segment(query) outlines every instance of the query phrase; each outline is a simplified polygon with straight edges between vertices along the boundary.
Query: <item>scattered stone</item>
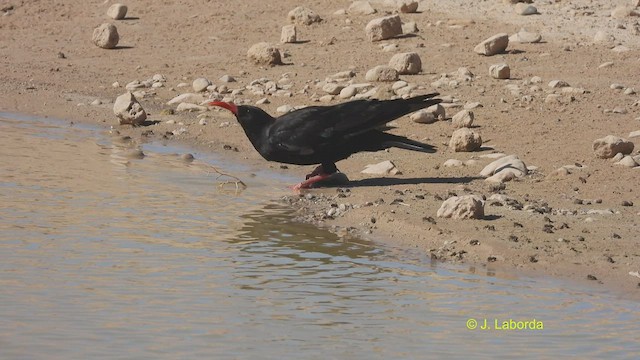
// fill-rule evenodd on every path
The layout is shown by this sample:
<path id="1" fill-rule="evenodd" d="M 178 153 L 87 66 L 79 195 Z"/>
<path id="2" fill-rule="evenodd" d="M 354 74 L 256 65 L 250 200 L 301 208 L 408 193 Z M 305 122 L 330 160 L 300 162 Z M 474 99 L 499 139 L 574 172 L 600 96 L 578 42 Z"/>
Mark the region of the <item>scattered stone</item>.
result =
<path id="1" fill-rule="evenodd" d="M 184 102 L 192 103 L 195 104 L 199 104 L 205 101 L 206 100 L 205 96 L 204 96 L 200 94 L 190 93 L 187 93 L 176 96 L 167 102 L 167 105 L 171 105 L 178 104 Z"/>
<path id="2" fill-rule="evenodd" d="M 411 120 L 417 123 L 428 124 L 434 123 L 438 120 L 437 119 L 435 115 L 434 112 L 428 111 L 425 109 L 423 109 L 416 112 L 412 113 L 409 117 Z"/>
<path id="3" fill-rule="evenodd" d="M 452 124 L 454 128 L 461 128 L 465 127 L 468 128 L 472 126 L 474 119 L 474 114 L 472 111 L 468 110 L 461 110 L 452 117 Z"/>
<path id="4" fill-rule="evenodd" d="M 198 78 L 193 81 L 192 86 L 194 90 L 196 93 L 205 91 L 210 84 L 211 86 L 211 82 L 208 79 L 204 78 Z"/>
<path id="5" fill-rule="evenodd" d="M 185 103 L 180 103 L 176 108 L 177 113 L 178 112 L 193 112 L 197 111 L 200 112 L 208 110 L 208 108 L 207 107 L 195 104 L 189 103 L 183 102 Z"/>
<path id="6" fill-rule="evenodd" d="M 279 50 L 266 42 L 261 42 L 251 46 L 247 53 L 248 58 L 252 61 L 257 64 L 278 65 L 282 64 L 281 55 Z"/>
<path id="7" fill-rule="evenodd" d="M 107 11 L 107 16 L 115 20 L 121 20 L 125 18 L 128 9 L 125 5 L 118 3 L 117 3 L 110 6 Z"/>
<path id="8" fill-rule="evenodd" d="M 289 105 L 282 105 L 276 109 L 276 112 L 283 114 L 289 113 L 290 112 L 296 109 L 293 106 Z"/>
<path id="9" fill-rule="evenodd" d="M 593 150 L 596 156 L 596 157 L 606 159 L 614 157 L 617 153 L 621 153 L 626 155 L 631 153 L 634 148 L 633 142 L 628 141 L 622 138 L 611 135 L 609 135 L 603 138 L 596 139 L 593 144 Z"/>
<path id="10" fill-rule="evenodd" d="M 480 219 L 484 218 L 484 202 L 481 197 L 472 195 L 467 195 L 463 196 L 453 196 L 445 200 L 437 212 L 437 217 L 440 217 L 456 219 Z"/>
<path id="11" fill-rule="evenodd" d="M 542 40 L 542 36 L 540 34 L 536 33 L 530 32 L 524 29 L 521 29 L 518 33 L 514 34 L 509 37 L 509 42 L 526 43 L 538 43 Z"/>
<path id="12" fill-rule="evenodd" d="M 510 68 L 508 64 L 504 63 L 500 64 L 496 64 L 491 66 L 489 70 L 490 75 L 494 78 L 497 79 L 509 79 L 510 77 Z"/>
<path id="13" fill-rule="evenodd" d="M 401 19 L 397 14 L 392 16 L 388 16 L 371 20 L 366 26 L 365 30 L 367 37 L 370 41 L 378 41 L 388 39 L 396 36 L 402 34 L 402 30 Z"/>
<path id="14" fill-rule="evenodd" d="M 480 149 L 482 145 L 482 140 L 480 135 L 468 128 L 462 128 L 455 130 L 449 143 L 449 147 L 456 152 L 467 152 L 476 151 Z"/>
<path id="15" fill-rule="evenodd" d="M 480 175 L 487 178 L 486 180 L 490 182 L 503 182 L 511 180 L 515 178 L 525 176 L 528 172 L 527 165 L 515 155 L 508 156 L 505 156 L 498 159 L 487 165 L 480 173 Z"/>
<path id="16" fill-rule="evenodd" d="M 93 43 L 97 46 L 101 48 L 108 49 L 112 49 L 116 47 L 119 41 L 119 35 L 116 26 L 108 23 L 105 23 L 94 29 L 92 39 Z"/>
<path id="17" fill-rule="evenodd" d="M 383 175 L 394 175 L 399 174 L 399 171 L 391 161 L 387 160 L 376 164 L 372 164 L 366 165 L 364 170 L 360 172 L 364 174 Z"/>
<path id="18" fill-rule="evenodd" d="M 147 117 L 146 113 L 135 97 L 130 91 L 117 97 L 114 103 L 113 110 L 114 114 L 118 117 L 120 125 L 127 124 L 133 125 L 135 126 L 143 124 Z"/>
<path id="19" fill-rule="evenodd" d="M 621 206 L 628 207 L 632 207 L 634 205 L 632 201 L 625 200 L 621 202 Z"/>
<path id="20" fill-rule="evenodd" d="M 281 36 L 281 40 L 280 38 L 281 43 L 293 43 L 297 42 L 297 29 L 295 25 L 286 25 L 282 27 Z"/>
<path id="21" fill-rule="evenodd" d="M 397 70 L 399 74 L 418 74 L 422 69 L 422 63 L 420 57 L 417 53 L 413 52 L 407 53 L 400 53 L 396 54 L 391 58 L 389 62 L 389 66 Z"/>
<path id="22" fill-rule="evenodd" d="M 628 156 L 625 156 L 619 161 L 615 163 L 615 164 L 624 166 L 632 168 L 638 166 L 638 165 L 634 159 L 633 157 L 626 155 Z"/>
<path id="23" fill-rule="evenodd" d="M 536 7 L 532 5 L 524 3 L 520 3 L 516 4 L 515 9 L 516 14 L 525 16 L 538 14 L 538 11 Z"/>
<path id="24" fill-rule="evenodd" d="M 587 274 L 587 279 L 590 280 L 595 281 L 597 280 L 596 276 L 589 274 L 588 276 Z"/>
<path id="25" fill-rule="evenodd" d="M 614 64 L 614 62 L 606 62 L 601 64 L 597 67 L 600 68 L 605 68 L 612 67 Z"/>
<path id="26" fill-rule="evenodd" d="M 232 76 L 228 75 L 224 75 L 218 79 L 222 82 L 228 83 L 235 82 L 236 82 L 236 79 Z"/>
<path id="27" fill-rule="evenodd" d="M 306 7 L 302 6 L 298 6 L 289 12 L 288 15 L 289 20 L 297 24 L 306 25 L 310 25 L 314 23 L 320 22 L 322 21 L 321 17 L 312 10 Z"/>
<path id="28" fill-rule="evenodd" d="M 509 40 L 508 34 L 502 33 L 493 36 L 485 40 L 479 44 L 474 48 L 474 52 L 486 56 L 490 56 L 504 52 L 508 46 Z"/>
<path id="29" fill-rule="evenodd" d="M 397 1 L 398 5 L 398 10 L 402 13 L 416 13 L 418 9 L 419 5 L 419 2 L 415 0 L 401 0 Z"/>
<path id="30" fill-rule="evenodd" d="M 631 6 L 621 5 L 613 9 L 611 13 L 611 17 L 615 19 L 623 19 L 630 16 L 634 10 Z"/>
<path id="31" fill-rule="evenodd" d="M 634 95 L 636 94 L 636 90 L 633 88 L 626 88 L 623 93 L 623 94 L 628 95 Z"/>
<path id="32" fill-rule="evenodd" d="M 347 11 L 349 14 L 360 15 L 370 15 L 376 13 L 376 11 L 371 5 L 368 1 L 355 1 L 351 3 L 352 4 L 348 7 Z"/>
<path id="33" fill-rule="evenodd" d="M 630 133 L 628 137 L 631 138 L 640 137 L 640 130 L 636 130 L 638 131 L 634 131 Z"/>
<path id="34" fill-rule="evenodd" d="M 371 69 L 366 73 L 365 78 L 368 81 L 378 81 L 385 82 L 394 81 L 398 80 L 398 71 L 390 66 L 383 65 L 379 65 Z"/>
<path id="35" fill-rule="evenodd" d="M 604 31 L 600 30 L 599 32 L 598 30 L 594 36 L 593 41 L 595 43 L 605 44 L 609 45 L 615 43 L 615 37 L 611 35 Z"/>
<path id="36" fill-rule="evenodd" d="M 418 33 L 419 31 L 416 22 L 411 22 L 403 23 L 402 26 L 402 33 L 405 34 L 411 34 Z"/>
<path id="37" fill-rule="evenodd" d="M 357 93 L 357 88 L 354 86 L 351 85 L 347 86 L 340 91 L 339 96 L 342 99 L 348 99 L 356 95 Z"/>
<path id="38" fill-rule="evenodd" d="M 549 82 L 548 85 L 551 88 L 560 88 L 567 87 L 571 86 L 565 81 L 561 80 L 553 80 Z"/>
<path id="39" fill-rule="evenodd" d="M 345 87 L 344 85 L 340 85 L 335 83 L 327 83 L 323 86 L 322 90 L 331 95 L 338 95 Z"/>
<path id="40" fill-rule="evenodd" d="M 461 160 L 453 159 L 449 159 L 443 163 L 443 167 L 457 167 L 464 166 L 464 164 Z"/>

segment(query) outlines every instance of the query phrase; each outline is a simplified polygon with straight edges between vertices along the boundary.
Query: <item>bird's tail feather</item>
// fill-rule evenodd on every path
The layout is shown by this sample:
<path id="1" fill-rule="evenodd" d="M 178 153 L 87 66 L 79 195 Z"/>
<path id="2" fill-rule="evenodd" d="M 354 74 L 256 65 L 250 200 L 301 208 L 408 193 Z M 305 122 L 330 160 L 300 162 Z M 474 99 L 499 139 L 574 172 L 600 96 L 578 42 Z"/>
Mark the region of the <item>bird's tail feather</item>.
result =
<path id="1" fill-rule="evenodd" d="M 383 143 L 385 147 L 395 147 L 404 149 L 414 151 L 429 153 L 435 153 L 436 151 L 435 147 L 431 145 L 412 140 L 405 137 L 384 133 L 386 135 Z"/>

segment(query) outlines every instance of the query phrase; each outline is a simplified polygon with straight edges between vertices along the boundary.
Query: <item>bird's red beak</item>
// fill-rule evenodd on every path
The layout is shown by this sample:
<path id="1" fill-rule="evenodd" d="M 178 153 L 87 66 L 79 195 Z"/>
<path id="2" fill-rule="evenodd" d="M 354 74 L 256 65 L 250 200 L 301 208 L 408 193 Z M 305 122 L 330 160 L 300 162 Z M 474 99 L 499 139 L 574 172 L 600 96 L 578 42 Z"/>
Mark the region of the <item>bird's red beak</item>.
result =
<path id="1" fill-rule="evenodd" d="M 212 106 L 217 106 L 222 107 L 230 111 L 235 115 L 237 116 L 238 114 L 238 109 L 236 105 L 232 103 L 230 103 L 219 101 L 212 101 L 208 103 L 207 104 L 207 105 Z"/>

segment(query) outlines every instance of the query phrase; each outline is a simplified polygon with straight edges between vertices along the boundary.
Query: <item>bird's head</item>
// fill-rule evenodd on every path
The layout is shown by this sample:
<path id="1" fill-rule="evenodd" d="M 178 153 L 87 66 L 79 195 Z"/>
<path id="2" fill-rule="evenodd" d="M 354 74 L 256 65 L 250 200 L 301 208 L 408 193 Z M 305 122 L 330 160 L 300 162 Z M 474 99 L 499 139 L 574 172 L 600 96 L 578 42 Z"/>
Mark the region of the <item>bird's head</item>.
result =
<path id="1" fill-rule="evenodd" d="M 258 133 L 273 123 L 276 120 L 263 110 L 254 106 L 242 105 L 238 106 L 230 102 L 216 101 L 213 101 L 206 103 L 210 106 L 216 106 L 224 108 L 232 112 L 247 134 L 254 134 Z"/>

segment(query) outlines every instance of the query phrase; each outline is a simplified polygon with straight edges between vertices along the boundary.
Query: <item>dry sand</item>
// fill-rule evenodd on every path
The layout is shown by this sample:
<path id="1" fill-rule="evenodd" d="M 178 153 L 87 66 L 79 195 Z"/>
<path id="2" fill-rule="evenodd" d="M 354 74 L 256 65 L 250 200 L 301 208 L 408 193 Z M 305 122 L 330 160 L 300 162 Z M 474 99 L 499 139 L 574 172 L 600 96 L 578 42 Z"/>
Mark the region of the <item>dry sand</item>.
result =
<path id="1" fill-rule="evenodd" d="M 640 42 L 638 16 L 610 17 L 616 4 L 606 1 L 548 1 L 536 3 L 540 15 L 516 16 L 513 6 L 497 0 L 481 2 L 455 1 L 422 1 L 418 13 L 400 15 L 404 22 L 415 21 L 420 31 L 416 36 L 404 36 L 383 42 L 399 46 L 395 52 L 416 51 L 422 57 L 423 69 L 420 75 L 400 76 L 403 80 L 424 86 L 425 93 L 443 75 L 464 66 L 476 75 L 472 82 L 438 88 L 439 92 L 467 102 L 480 102 L 482 107 L 474 109 L 476 128 L 486 142 L 481 152 L 453 153 L 446 146 L 453 130 L 449 120 L 427 125 L 414 123 L 405 117 L 394 122 L 394 132 L 439 146 L 436 154 L 428 155 L 393 149 L 387 152 L 359 154 L 337 164 L 354 183 L 337 192 L 335 188 L 312 190 L 313 199 L 290 196 L 288 200 L 300 208 L 302 218 L 348 233 L 423 249 L 437 259 L 511 271 L 546 274 L 581 281 L 626 297 L 640 299 L 640 279 L 628 273 L 640 271 L 640 200 L 638 196 L 640 170 L 623 167 L 595 157 L 591 149 L 593 140 L 610 134 L 624 137 L 640 128 L 639 96 L 610 89 L 612 82 L 640 90 Z M 367 41 L 363 30 L 369 20 L 395 11 L 381 2 L 371 2 L 379 13 L 371 15 L 335 15 L 335 11 L 349 7 L 349 1 L 158 1 L 150 0 L 128 1 L 128 19 L 115 21 L 105 17 L 110 1 L 55 1 L 16 0 L 3 2 L 4 16 L 0 16 L 0 106 L 1 110 L 51 116 L 110 126 L 140 142 L 162 138 L 228 154 L 232 160 L 302 176 L 311 169 L 292 165 L 285 169 L 261 159 L 227 111 L 207 111 L 207 125 L 198 124 L 197 112 L 163 116 L 167 100 L 192 89 L 176 87 L 202 76 L 221 86 L 220 77 L 228 73 L 239 81 L 227 85 L 239 90 L 257 78 L 279 79 L 287 72 L 292 84 L 292 97 L 269 96 L 270 103 L 261 106 L 271 113 L 280 105 L 314 105 L 313 94 L 324 95 L 314 84 L 339 71 L 354 70 L 357 82 L 364 82 L 364 73 L 374 66 L 387 63 L 394 52 L 382 52 L 380 44 Z M 495 152 L 515 154 L 537 170 L 523 179 L 510 182 L 500 191 L 523 204 L 552 209 L 545 214 L 486 204 L 486 220 L 443 220 L 435 215 L 443 199 L 454 193 L 490 196 L 495 190 L 477 175 L 490 160 L 479 156 Z M 286 13 L 300 4 L 314 9 L 324 20 L 318 24 L 299 27 L 299 44 L 279 44 L 286 66 L 256 66 L 246 59 L 247 48 L 262 40 L 278 44 L 281 27 L 289 23 Z M 165 88 L 145 89 L 147 96 L 138 99 L 157 125 L 134 128 L 118 125 L 112 111 L 114 98 L 126 91 L 123 86 L 133 80 L 144 80 L 161 73 L 167 80 Z M 477 43 L 497 33 L 515 33 L 522 27 L 543 35 L 542 44 L 510 44 L 506 53 L 490 57 L 479 56 L 472 51 Z M 100 49 L 90 42 L 93 29 L 105 21 L 115 23 L 121 36 L 118 49 Z M 359 173 L 365 165 L 391 159 L 403 173 L 382 178 Z M 511 80 L 495 80 L 487 74 L 490 65 L 504 62 L 511 66 Z M 560 79 L 587 92 L 567 94 L 547 87 L 548 81 Z M 332 204 L 358 205 L 334 219 L 323 216 Z M 449 168 L 441 165 L 450 158 L 462 160 L 477 159 L 477 165 Z M 558 167 L 577 163 L 582 167 L 568 175 L 548 177 Z M 592 41 L 598 30 L 616 38 L 599 44 Z M 236 97 L 253 103 L 262 97 L 248 92 Z M 539 91 L 530 91 L 532 76 L 542 77 Z M 612 209 L 613 215 L 581 214 L 591 210 Z M 560 95 L 558 102 L 545 102 L 546 96 L 554 91 Z M 627 114 L 606 113 L 605 109 L 626 108 Z M 518 85 L 522 94 L 514 95 L 507 84 Z M 561 215 L 558 210 L 578 211 L 578 215 Z M 383 205 L 362 206 L 382 198 Z M 181 127 L 187 132 L 172 136 L 171 132 Z M 634 206 L 622 206 L 623 201 L 634 202 Z M 448 109 L 447 118 L 458 110 Z M 612 66 L 598 67 L 608 61 Z"/>

